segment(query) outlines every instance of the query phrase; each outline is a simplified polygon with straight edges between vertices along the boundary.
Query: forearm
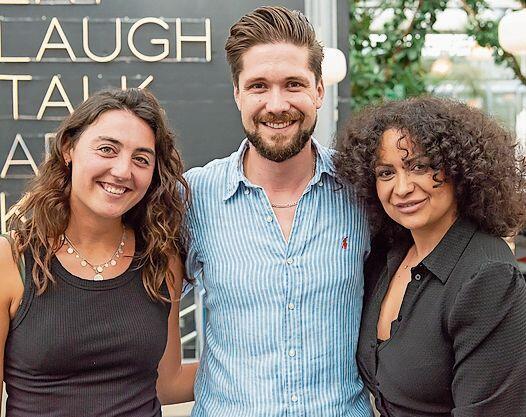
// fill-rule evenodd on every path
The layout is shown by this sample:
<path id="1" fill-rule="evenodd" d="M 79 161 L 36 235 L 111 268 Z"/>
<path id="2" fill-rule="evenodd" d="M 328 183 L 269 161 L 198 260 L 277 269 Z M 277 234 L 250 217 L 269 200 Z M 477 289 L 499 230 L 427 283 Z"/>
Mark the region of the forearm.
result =
<path id="1" fill-rule="evenodd" d="M 160 376 L 157 383 L 157 391 L 158 397 L 162 405 L 163 405 L 193 401 L 194 397 L 194 381 L 199 362 L 182 364 L 177 374 Z"/>

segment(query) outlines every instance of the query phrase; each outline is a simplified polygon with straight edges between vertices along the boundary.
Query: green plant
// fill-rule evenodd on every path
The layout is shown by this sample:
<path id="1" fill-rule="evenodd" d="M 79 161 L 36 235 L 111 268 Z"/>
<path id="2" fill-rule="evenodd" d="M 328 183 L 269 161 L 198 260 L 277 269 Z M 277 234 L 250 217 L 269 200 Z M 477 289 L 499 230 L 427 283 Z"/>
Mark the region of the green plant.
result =
<path id="1" fill-rule="evenodd" d="M 355 109 L 386 99 L 398 99 L 421 94 L 426 92 L 430 81 L 421 57 L 426 34 L 433 33 L 433 25 L 436 21 L 437 15 L 447 7 L 447 0 L 388 0 L 380 2 L 376 7 L 369 7 L 363 0 L 350 0 L 350 49 L 351 107 Z M 499 46 L 497 32 L 498 22 L 484 18 L 483 12 L 489 7 L 484 0 L 463 0 L 461 4 L 469 16 L 466 32 L 474 37 L 480 45 L 493 48 L 496 62 L 510 67 L 520 81 L 526 85 L 526 79 L 520 71 L 520 65 L 515 57 L 503 51 Z M 371 31 L 371 25 L 375 17 L 382 13 L 392 12 L 392 18 L 387 19 L 380 34 L 376 34 Z M 520 1 L 526 8 L 526 0 Z"/>
<path id="2" fill-rule="evenodd" d="M 462 0 L 463 9 L 467 12 L 469 18 L 469 22 L 465 32 L 474 37 L 479 45 L 485 47 L 490 47 L 493 51 L 493 55 L 496 63 L 505 65 L 511 68 L 516 78 L 520 80 L 522 84 L 526 85 L 526 76 L 521 73 L 520 64 L 516 57 L 502 49 L 498 41 L 498 21 L 489 20 L 484 18 L 482 13 L 488 6 L 483 2 L 475 0 Z M 520 0 L 521 5 L 526 8 L 526 0 Z"/>

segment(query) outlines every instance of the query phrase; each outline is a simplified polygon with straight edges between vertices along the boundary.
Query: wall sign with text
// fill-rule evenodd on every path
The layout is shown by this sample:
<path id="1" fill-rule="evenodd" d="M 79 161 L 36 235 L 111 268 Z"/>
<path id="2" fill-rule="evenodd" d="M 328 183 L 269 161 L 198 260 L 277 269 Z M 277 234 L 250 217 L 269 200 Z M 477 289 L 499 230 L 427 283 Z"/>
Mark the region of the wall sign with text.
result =
<path id="1" fill-rule="evenodd" d="M 208 0 L 158 0 L 152 1 L 132 0 L 0 0 L 0 228 L 3 233 L 27 181 L 37 173 L 37 166 L 44 158 L 59 122 L 94 91 L 109 87 L 120 88 L 135 87 L 151 89 L 161 102 L 178 137 L 177 142 L 187 166 L 201 165 L 214 158 L 221 157 L 236 149 L 243 136 L 238 113 L 232 98 L 232 85 L 224 54 L 224 45 L 230 25 L 245 13 L 265 3 L 260 1 L 238 0 L 219 2 Z M 287 7 L 303 10 L 303 0 L 279 2 Z"/>

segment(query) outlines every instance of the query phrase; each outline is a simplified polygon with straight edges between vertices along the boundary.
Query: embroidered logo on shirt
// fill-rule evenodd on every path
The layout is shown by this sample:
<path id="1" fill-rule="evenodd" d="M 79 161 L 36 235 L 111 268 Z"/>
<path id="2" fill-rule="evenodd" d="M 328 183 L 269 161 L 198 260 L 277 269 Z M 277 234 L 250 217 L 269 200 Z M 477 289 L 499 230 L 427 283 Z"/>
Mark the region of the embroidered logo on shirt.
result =
<path id="1" fill-rule="evenodd" d="M 348 246 L 348 238 L 349 237 L 345 236 L 342 241 L 341 245 L 342 249 L 346 250 Z"/>

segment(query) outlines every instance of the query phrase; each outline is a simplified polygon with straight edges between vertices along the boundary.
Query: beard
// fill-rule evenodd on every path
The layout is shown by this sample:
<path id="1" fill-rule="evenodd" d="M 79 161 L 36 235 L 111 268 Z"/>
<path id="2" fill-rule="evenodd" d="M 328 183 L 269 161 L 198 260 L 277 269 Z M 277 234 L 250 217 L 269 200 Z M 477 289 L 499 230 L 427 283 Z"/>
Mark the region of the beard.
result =
<path id="1" fill-rule="evenodd" d="M 305 118 L 301 117 L 298 119 L 288 115 L 284 117 L 273 117 L 254 121 L 256 126 L 261 122 L 275 123 L 286 122 L 292 120 L 296 120 L 300 125 L 300 129 L 291 139 L 289 144 L 284 147 L 279 145 L 287 140 L 287 136 L 280 134 L 273 135 L 269 140 L 265 141 L 262 137 L 257 128 L 253 131 L 244 130 L 247 138 L 254 147 L 257 152 L 263 157 L 274 162 L 282 162 L 287 160 L 298 154 L 305 146 L 313 134 L 316 124 L 317 118 L 310 127 L 301 129 L 301 124 Z"/>

